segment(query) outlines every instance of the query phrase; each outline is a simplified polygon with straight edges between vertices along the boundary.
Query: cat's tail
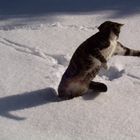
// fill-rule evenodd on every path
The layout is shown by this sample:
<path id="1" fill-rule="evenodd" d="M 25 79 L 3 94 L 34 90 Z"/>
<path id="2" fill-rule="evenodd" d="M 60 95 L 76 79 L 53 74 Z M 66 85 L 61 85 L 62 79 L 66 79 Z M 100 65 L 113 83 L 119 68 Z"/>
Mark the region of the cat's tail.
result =
<path id="1" fill-rule="evenodd" d="M 89 85 L 89 89 L 94 91 L 97 92 L 107 92 L 108 88 L 107 89 L 107 85 L 103 84 L 105 83 L 91 81 Z"/>

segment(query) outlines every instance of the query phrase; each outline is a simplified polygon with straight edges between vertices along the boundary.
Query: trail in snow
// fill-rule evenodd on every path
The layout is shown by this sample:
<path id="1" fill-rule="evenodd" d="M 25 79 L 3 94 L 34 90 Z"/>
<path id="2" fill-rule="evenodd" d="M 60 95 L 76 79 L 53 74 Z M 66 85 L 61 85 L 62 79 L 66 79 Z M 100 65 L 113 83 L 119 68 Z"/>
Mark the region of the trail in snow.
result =
<path id="1" fill-rule="evenodd" d="M 99 75 L 94 80 L 104 82 L 108 87 L 108 93 L 96 93 L 90 92 L 82 97 L 75 98 L 72 100 L 62 101 L 57 96 L 57 88 L 63 73 L 66 69 L 73 53 L 76 49 L 85 39 L 97 32 L 97 26 L 105 20 L 103 15 L 94 13 L 93 15 L 68 15 L 59 17 L 63 21 L 54 22 L 50 24 L 39 23 L 39 26 L 35 24 L 31 27 L 22 26 L 4 30 L 1 27 L 0 34 L 0 97 L 0 139 L 10 140 L 11 138 L 15 140 L 23 139 L 32 140 L 72 140 L 70 139 L 79 140 L 93 140 L 116 140 L 120 139 L 135 140 L 139 140 L 140 136 L 139 130 L 140 130 L 139 120 L 140 112 L 140 91 L 139 87 L 140 83 L 140 75 L 139 71 L 140 67 L 140 62 L 138 57 L 113 57 L 108 63 L 109 68 L 108 71 L 101 71 Z M 139 27 L 139 16 L 138 15 L 131 18 L 115 19 L 119 22 L 126 23 L 126 26 L 124 27 L 120 36 L 120 40 L 122 43 L 126 42 L 126 45 L 139 49 L 139 38 L 137 37 L 139 33 L 139 28 L 137 30 L 133 27 Z"/>
<path id="2" fill-rule="evenodd" d="M 16 50 L 17 51 L 29 54 L 45 59 L 50 59 L 50 61 L 54 64 L 59 64 L 65 66 L 67 66 L 69 62 L 70 57 L 69 56 L 61 55 L 54 55 L 48 54 L 38 49 L 31 47 L 21 44 L 14 42 L 5 38 L 0 37 L 2 38 L 0 38 L 0 43 L 10 47 Z"/>

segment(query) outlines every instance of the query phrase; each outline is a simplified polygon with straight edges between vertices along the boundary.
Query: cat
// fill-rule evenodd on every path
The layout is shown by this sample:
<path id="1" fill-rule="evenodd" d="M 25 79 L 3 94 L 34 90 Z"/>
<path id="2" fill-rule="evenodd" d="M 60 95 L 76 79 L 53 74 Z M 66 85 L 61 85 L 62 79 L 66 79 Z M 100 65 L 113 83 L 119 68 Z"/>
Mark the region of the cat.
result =
<path id="1" fill-rule="evenodd" d="M 103 68 L 107 69 L 107 61 L 114 55 L 135 56 L 140 56 L 140 51 L 130 49 L 122 45 L 118 40 L 121 28 L 124 25 L 116 22 L 108 21 L 103 22 L 98 28 L 99 32 L 98 32 L 89 38 L 80 45 L 76 50 L 71 59 L 68 67 L 64 73 L 58 87 L 58 95 L 60 98 L 67 99 L 71 99 L 75 97 L 84 95 L 88 90 L 91 90 L 101 92 L 105 92 L 107 91 L 107 87 L 104 83 L 96 82 L 92 81 L 98 73 L 101 68 Z"/>

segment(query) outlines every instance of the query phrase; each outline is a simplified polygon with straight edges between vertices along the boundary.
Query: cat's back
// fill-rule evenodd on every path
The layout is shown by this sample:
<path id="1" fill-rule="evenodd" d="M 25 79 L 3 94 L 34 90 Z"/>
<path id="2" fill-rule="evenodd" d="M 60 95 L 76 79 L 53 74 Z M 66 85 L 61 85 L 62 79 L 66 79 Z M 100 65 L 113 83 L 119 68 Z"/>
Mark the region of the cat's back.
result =
<path id="1" fill-rule="evenodd" d="M 90 54 L 92 50 L 90 49 L 95 48 L 96 48 L 100 45 L 98 45 L 100 41 L 99 33 L 97 33 L 93 35 L 87 39 L 81 44 L 79 46 L 74 53 L 71 60 L 73 59 L 77 59 L 81 57 L 82 58 L 84 58 L 89 55 L 89 52 Z"/>

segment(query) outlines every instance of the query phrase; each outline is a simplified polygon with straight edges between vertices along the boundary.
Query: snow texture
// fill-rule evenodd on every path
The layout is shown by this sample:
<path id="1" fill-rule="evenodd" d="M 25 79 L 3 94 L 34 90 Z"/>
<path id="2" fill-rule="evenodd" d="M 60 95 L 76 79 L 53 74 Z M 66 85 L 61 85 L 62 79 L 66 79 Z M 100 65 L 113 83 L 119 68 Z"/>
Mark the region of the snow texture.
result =
<path id="1" fill-rule="evenodd" d="M 89 93 L 86 95 L 69 100 L 63 101 L 57 97 L 57 88 L 63 73 L 67 67 L 71 57 L 76 48 L 86 39 L 98 31 L 97 28 L 103 21 L 110 20 L 126 24 L 122 29 L 119 40 L 127 47 L 140 50 L 139 44 L 140 40 L 139 36 L 140 32 L 139 24 L 140 22 L 140 2 L 136 0 L 132 2 L 131 0 L 117 1 L 109 0 L 105 2 L 102 0 L 81 0 L 73 1 L 63 0 L 59 1 L 55 0 L 42 1 L 32 0 L 20 2 L 16 0 L 12 1 L 4 0 L 0 6 L 0 92 L 0 140 L 75 140 L 140 140 L 140 122 L 139 124 L 140 115 L 140 58 L 136 57 L 132 57 L 114 56 L 108 63 L 109 68 L 108 71 L 101 70 L 94 81 L 100 81 L 108 85 L 108 93 Z"/>

